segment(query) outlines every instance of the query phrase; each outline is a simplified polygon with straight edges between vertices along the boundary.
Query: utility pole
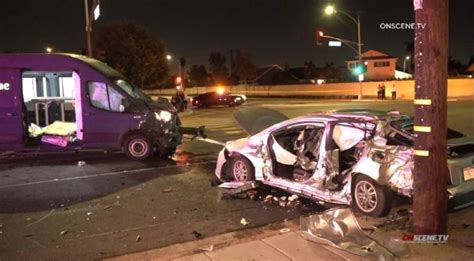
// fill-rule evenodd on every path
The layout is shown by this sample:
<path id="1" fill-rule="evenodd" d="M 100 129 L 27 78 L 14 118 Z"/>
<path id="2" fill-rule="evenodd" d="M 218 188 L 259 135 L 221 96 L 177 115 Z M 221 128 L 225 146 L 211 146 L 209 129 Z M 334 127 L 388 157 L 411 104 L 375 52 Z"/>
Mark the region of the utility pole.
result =
<path id="1" fill-rule="evenodd" d="M 447 161 L 446 144 L 447 130 L 447 63 L 448 41 L 448 0 L 413 0 L 417 27 L 415 31 L 415 54 L 414 63 L 416 67 L 415 74 L 415 124 L 414 128 L 415 137 L 414 194 L 413 202 L 414 218 L 414 234 L 445 234 L 447 229 Z"/>
<path id="2" fill-rule="evenodd" d="M 357 15 L 357 21 L 358 39 L 358 60 L 359 66 L 363 66 L 362 61 L 362 50 L 361 35 L 360 16 L 360 12 L 358 12 Z M 362 81 L 359 74 L 359 92 L 358 99 L 361 100 L 362 98 Z"/>
<path id="3" fill-rule="evenodd" d="M 91 35 L 92 29 L 92 24 L 94 20 L 97 20 L 100 14 L 100 10 L 99 6 L 100 4 L 100 0 L 93 0 L 92 5 L 92 7 L 89 11 L 88 0 L 84 0 L 85 14 L 86 27 L 85 28 L 86 33 L 87 49 L 87 54 L 88 58 L 93 56 L 92 47 Z"/>

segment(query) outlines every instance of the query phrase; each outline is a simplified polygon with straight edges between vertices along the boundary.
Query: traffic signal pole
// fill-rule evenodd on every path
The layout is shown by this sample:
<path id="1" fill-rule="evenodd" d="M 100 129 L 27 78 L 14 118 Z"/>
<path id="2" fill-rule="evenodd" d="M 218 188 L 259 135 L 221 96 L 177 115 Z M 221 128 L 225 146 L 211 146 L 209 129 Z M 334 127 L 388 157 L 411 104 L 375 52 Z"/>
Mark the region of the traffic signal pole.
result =
<path id="1" fill-rule="evenodd" d="M 413 0 L 416 18 L 415 43 L 415 102 L 415 140 L 414 193 L 413 199 L 414 221 L 413 228 L 415 234 L 445 234 L 447 229 L 447 185 L 448 177 L 446 145 L 447 137 L 447 66 L 448 44 L 448 0 Z"/>

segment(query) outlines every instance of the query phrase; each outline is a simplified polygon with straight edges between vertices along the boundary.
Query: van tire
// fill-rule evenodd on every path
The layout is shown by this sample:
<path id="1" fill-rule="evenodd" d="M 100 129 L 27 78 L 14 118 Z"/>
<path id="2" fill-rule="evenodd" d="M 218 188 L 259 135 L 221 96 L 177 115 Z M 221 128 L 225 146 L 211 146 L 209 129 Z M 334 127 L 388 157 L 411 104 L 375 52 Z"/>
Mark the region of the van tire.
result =
<path id="1" fill-rule="evenodd" d="M 135 134 L 126 138 L 124 144 L 123 148 L 126 155 L 130 159 L 139 161 L 148 159 L 153 153 L 153 147 L 149 139 L 149 138 L 144 135 L 140 134 Z"/>

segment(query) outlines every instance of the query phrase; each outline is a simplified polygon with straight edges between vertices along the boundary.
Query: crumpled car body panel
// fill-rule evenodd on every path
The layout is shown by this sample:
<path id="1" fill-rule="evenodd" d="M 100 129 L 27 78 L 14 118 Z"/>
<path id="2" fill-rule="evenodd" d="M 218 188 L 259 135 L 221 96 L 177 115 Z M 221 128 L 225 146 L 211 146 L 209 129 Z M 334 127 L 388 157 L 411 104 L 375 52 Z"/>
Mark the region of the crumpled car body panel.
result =
<path id="1" fill-rule="evenodd" d="M 410 197 L 413 191 L 413 177 L 412 173 L 414 165 L 413 150 L 412 146 L 394 145 L 386 145 L 389 137 L 385 137 L 388 128 L 387 119 L 407 119 L 405 115 L 382 118 L 377 116 L 324 113 L 318 113 L 291 119 L 275 124 L 247 138 L 228 142 L 225 147 L 219 154 L 216 170 L 217 177 L 223 179 L 226 169 L 224 165 L 229 163 L 229 159 L 234 155 L 241 155 L 247 158 L 253 165 L 255 169 L 255 180 L 271 186 L 280 188 L 289 192 L 324 202 L 349 205 L 352 201 L 351 188 L 352 176 L 357 175 L 365 175 L 371 178 L 381 185 L 386 186 L 396 193 Z M 278 146 L 273 146 L 269 143 L 275 142 L 273 135 L 284 130 L 306 130 L 310 126 L 324 128 L 322 139 L 314 150 L 318 160 L 310 167 L 311 176 L 298 181 L 276 174 L 277 168 L 291 165 L 294 160 L 291 143 L 284 148 L 291 151 L 276 157 L 271 155 Z M 474 191 L 474 181 L 461 182 L 464 188 L 460 191 L 450 187 L 449 193 L 465 194 Z M 452 159 L 447 162 L 452 176 L 454 168 Z M 462 169 L 457 168 L 457 176 L 462 178 Z M 458 158 L 457 163 L 463 167 L 467 162 L 460 164 Z M 466 158 L 474 158 L 474 152 Z M 279 161 L 276 166 L 274 158 Z"/>

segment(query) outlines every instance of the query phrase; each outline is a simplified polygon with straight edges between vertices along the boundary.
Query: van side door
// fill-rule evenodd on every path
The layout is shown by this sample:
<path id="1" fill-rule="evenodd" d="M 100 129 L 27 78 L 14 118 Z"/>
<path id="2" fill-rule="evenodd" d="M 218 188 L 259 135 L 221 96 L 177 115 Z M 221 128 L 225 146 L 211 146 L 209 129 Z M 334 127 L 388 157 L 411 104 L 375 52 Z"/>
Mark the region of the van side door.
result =
<path id="1" fill-rule="evenodd" d="M 83 119 L 84 147 L 88 148 L 111 149 L 121 149 L 120 140 L 123 134 L 127 133 L 130 129 L 135 117 L 140 117 L 141 113 L 129 99 L 126 95 L 117 90 L 118 88 L 108 83 L 95 81 L 90 81 L 86 83 L 87 99 L 83 102 Z"/>
<path id="2" fill-rule="evenodd" d="M 27 130 L 25 130 L 28 126 L 24 126 L 23 101 L 22 97 L 21 74 L 20 70 L 14 69 L 2 68 L 0 71 L 0 150 L 7 149 L 19 148 L 23 146 L 23 138 Z"/>

